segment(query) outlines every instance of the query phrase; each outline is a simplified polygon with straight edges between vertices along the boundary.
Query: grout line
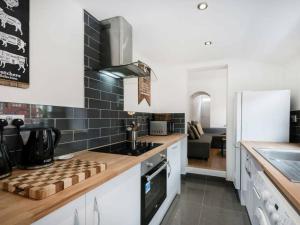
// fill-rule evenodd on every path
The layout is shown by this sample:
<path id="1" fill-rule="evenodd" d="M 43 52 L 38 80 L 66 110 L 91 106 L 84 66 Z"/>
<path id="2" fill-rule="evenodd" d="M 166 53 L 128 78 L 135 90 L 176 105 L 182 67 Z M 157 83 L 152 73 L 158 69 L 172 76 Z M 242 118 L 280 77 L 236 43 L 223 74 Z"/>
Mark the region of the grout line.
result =
<path id="1" fill-rule="evenodd" d="M 203 213 L 204 205 L 204 201 L 206 193 L 207 183 L 207 176 L 205 176 L 204 190 L 203 193 L 204 191 L 202 199 L 201 208 L 199 219 L 198 224 L 201 225 L 201 222 Z"/>

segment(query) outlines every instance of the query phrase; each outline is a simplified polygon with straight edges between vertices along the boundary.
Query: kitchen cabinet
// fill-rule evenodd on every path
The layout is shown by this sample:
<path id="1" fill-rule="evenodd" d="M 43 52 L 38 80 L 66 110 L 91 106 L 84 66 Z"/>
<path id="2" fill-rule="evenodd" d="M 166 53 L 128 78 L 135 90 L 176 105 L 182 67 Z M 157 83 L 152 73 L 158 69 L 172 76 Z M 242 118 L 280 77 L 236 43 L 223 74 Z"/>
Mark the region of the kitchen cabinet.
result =
<path id="1" fill-rule="evenodd" d="M 166 199 L 151 221 L 149 225 L 156 225 L 160 224 L 166 213 L 168 209 L 172 203 L 177 194 L 180 194 L 181 190 L 181 152 L 182 150 L 181 145 L 182 147 L 181 142 L 177 142 L 171 146 L 167 149 L 167 159 L 169 163 L 169 165 L 167 171 L 168 176 L 167 177 L 167 195 Z"/>
<path id="2" fill-rule="evenodd" d="M 125 172 L 119 176 L 99 187 L 93 190 L 86 194 L 86 225 L 140 225 L 140 191 L 141 185 L 140 170 L 140 164 Z"/>
<path id="3" fill-rule="evenodd" d="M 181 149 L 180 142 L 178 142 L 173 145 L 169 147 L 167 151 L 167 155 L 169 163 L 168 173 L 167 188 L 167 200 L 168 202 L 172 202 L 178 192 L 178 194 L 180 193 L 181 181 Z"/>
<path id="4" fill-rule="evenodd" d="M 181 150 L 180 148 L 181 156 L 180 154 L 181 160 L 181 174 L 184 175 L 186 174 L 186 168 L 188 165 L 187 148 L 187 137 L 186 137 L 179 142 L 180 144 L 180 146 Z"/>
<path id="5" fill-rule="evenodd" d="M 243 147 L 241 149 L 241 185 L 241 200 L 244 205 L 245 205 L 250 219 L 253 225 L 255 210 L 255 199 L 257 199 L 257 193 L 254 186 L 254 179 L 256 178 L 259 171 L 262 171 L 262 168 L 260 166 L 248 151 Z"/>
<path id="6" fill-rule="evenodd" d="M 60 208 L 32 224 L 33 225 L 112 225 L 140 225 L 140 189 L 141 185 L 140 170 L 140 163 L 138 165 L 132 168 L 95 189 L 89 192 L 83 196 Z"/>
<path id="7" fill-rule="evenodd" d="M 85 196 L 83 196 L 79 198 L 56 210 L 48 215 L 39 220 L 32 224 L 33 225 L 54 225 L 52 224 L 59 225 L 85 225 L 85 218 L 86 220 L 85 213 Z"/>

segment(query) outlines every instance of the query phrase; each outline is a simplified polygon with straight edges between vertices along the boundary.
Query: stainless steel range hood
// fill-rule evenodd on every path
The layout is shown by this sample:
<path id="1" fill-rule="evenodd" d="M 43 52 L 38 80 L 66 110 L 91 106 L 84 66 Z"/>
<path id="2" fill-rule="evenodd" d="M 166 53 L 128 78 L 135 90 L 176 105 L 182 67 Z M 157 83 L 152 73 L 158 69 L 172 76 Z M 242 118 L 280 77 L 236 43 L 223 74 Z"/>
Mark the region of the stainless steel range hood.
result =
<path id="1" fill-rule="evenodd" d="M 127 22 L 125 18 L 120 16 L 100 21 L 102 27 L 101 34 L 101 51 L 104 55 L 103 58 L 103 62 L 104 66 L 100 70 L 99 72 L 118 78 L 146 77 L 151 77 L 157 79 L 152 69 L 146 64 L 140 61 L 133 62 L 132 59 L 133 48 L 132 39 L 132 26 Z"/>

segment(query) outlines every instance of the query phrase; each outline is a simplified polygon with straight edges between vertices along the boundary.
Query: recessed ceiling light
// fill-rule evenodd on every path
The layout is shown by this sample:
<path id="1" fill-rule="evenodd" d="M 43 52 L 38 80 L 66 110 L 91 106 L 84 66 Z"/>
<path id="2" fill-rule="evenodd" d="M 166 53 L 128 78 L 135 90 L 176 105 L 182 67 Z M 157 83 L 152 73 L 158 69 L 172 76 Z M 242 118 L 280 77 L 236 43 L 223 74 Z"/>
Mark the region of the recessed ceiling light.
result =
<path id="1" fill-rule="evenodd" d="M 197 7 L 199 10 L 204 10 L 208 8 L 208 4 L 206 2 L 202 2 L 198 4 Z"/>
<path id="2" fill-rule="evenodd" d="M 207 41 L 203 43 L 207 46 L 213 45 L 212 44 L 212 42 L 211 41 Z"/>

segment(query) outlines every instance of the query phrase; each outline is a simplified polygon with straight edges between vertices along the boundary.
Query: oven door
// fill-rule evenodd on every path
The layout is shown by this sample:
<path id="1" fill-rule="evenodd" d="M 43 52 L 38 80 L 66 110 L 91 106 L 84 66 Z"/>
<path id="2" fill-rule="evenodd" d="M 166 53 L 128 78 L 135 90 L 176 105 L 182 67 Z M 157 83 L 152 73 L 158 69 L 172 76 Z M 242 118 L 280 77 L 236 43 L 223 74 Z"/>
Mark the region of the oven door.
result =
<path id="1" fill-rule="evenodd" d="M 166 198 L 167 192 L 167 168 L 168 162 L 164 161 L 158 165 L 146 174 L 141 178 L 141 225 L 148 225 L 151 220 L 158 210 Z"/>

